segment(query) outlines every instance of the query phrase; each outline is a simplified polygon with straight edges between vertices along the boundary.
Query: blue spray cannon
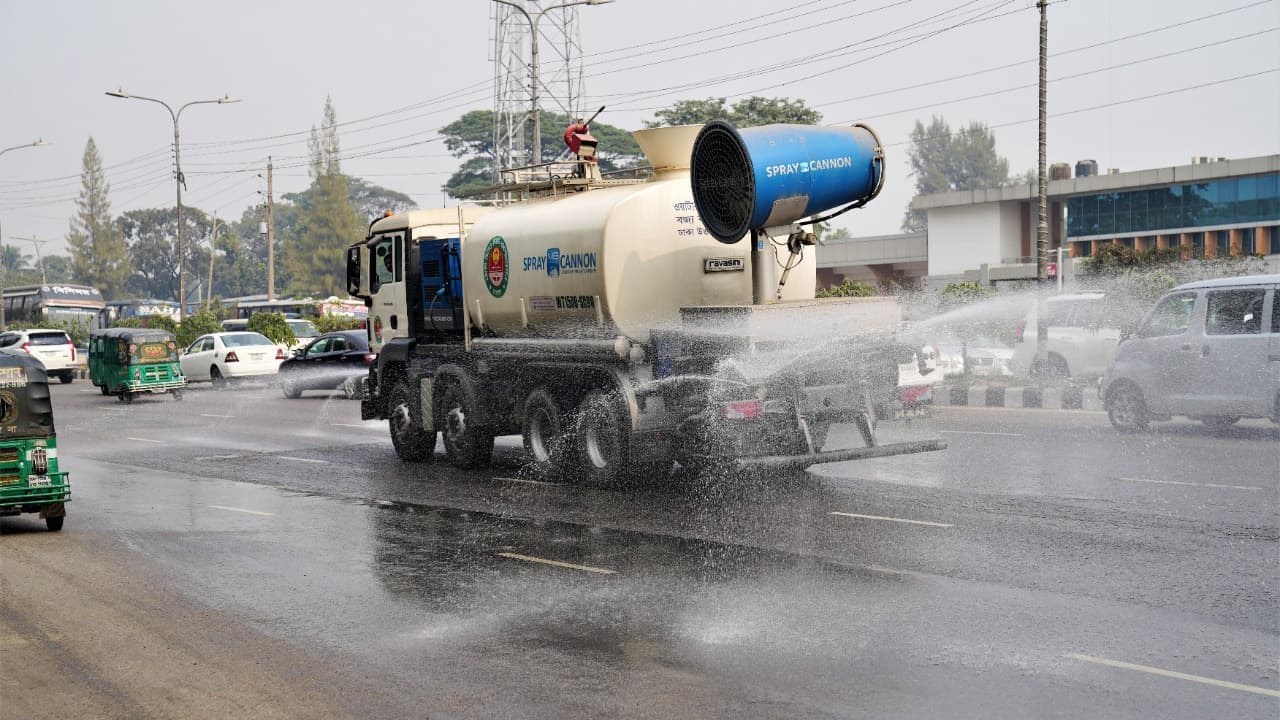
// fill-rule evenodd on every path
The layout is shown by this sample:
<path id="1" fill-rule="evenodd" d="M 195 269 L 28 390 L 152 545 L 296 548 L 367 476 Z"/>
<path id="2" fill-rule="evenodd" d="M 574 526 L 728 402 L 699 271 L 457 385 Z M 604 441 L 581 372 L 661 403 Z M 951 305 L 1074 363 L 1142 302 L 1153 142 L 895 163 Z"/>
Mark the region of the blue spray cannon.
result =
<path id="1" fill-rule="evenodd" d="M 804 247 L 816 244 L 815 235 L 800 228 L 822 222 L 864 205 L 879 194 L 884 182 L 883 148 L 877 135 L 868 126 L 830 127 L 784 124 L 738 129 L 728 122 L 718 120 L 708 123 L 695 138 L 691 159 L 691 182 L 695 204 L 706 229 L 721 243 L 734 244 L 750 233 L 753 246 L 753 284 L 756 303 L 765 302 L 773 261 L 765 253 L 774 236 L 785 234 L 790 256 L 777 287 L 776 298 L 780 298 L 790 269 L 798 263 Z"/>

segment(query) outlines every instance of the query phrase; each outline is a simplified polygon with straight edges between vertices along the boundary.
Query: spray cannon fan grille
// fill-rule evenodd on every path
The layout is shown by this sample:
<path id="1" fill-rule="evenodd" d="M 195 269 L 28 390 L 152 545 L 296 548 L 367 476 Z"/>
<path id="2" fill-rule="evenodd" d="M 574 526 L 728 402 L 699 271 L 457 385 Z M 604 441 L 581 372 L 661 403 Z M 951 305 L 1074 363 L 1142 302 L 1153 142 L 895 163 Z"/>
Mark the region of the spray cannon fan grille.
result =
<path id="1" fill-rule="evenodd" d="M 748 232 L 753 212 L 756 192 L 753 165 L 744 143 L 735 128 L 725 121 L 715 120 L 707 124 L 699 133 L 694 144 L 691 157 L 691 182 L 695 203 L 705 227 L 720 242 L 728 244 L 736 243 Z"/>

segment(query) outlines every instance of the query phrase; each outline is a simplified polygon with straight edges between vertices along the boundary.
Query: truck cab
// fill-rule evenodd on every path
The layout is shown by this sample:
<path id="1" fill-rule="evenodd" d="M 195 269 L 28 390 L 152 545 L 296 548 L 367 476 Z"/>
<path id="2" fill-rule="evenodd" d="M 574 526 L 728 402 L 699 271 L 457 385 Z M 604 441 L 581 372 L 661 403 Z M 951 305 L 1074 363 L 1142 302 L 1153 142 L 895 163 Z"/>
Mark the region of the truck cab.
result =
<path id="1" fill-rule="evenodd" d="M 465 320 L 460 271 L 460 243 L 470 225 L 493 208 L 478 206 L 460 206 L 452 208 L 421 210 L 387 215 L 371 224 L 368 237 L 347 249 L 347 290 L 352 296 L 362 298 L 369 309 L 367 327 L 370 350 L 378 354 L 386 344 L 398 338 L 408 339 L 424 335 L 461 336 Z M 419 286 L 422 293 L 408 292 L 407 288 Z"/>

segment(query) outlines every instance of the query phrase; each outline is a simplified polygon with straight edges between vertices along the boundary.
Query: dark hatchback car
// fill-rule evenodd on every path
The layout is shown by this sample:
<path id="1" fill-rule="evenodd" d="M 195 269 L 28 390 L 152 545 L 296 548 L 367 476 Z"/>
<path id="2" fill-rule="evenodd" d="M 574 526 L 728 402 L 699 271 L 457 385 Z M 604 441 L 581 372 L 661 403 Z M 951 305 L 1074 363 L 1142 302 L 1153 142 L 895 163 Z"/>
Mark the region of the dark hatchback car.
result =
<path id="1" fill-rule="evenodd" d="M 348 398 L 354 399 L 359 397 L 360 379 L 367 375 L 369 366 L 377 359 L 370 351 L 364 330 L 355 330 L 323 334 L 280 364 L 279 376 L 283 393 L 287 398 L 298 398 L 304 390 L 328 390 L 341 389 Z"/>

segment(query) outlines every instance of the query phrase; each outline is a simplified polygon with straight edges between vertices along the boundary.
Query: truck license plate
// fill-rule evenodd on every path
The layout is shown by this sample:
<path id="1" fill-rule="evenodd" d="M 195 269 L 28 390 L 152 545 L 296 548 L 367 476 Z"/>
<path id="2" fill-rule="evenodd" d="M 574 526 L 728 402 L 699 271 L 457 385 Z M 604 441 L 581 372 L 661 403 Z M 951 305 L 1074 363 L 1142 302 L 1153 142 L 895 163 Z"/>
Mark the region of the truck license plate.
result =
<path id="1" fill-rule="evenodd" d="M 51 484 L 51 480 L 49 476 L 45 475 L 34 475 L 28 477 L 28 481 L 27 483 L 29 487 L 49 487 Z"/>

